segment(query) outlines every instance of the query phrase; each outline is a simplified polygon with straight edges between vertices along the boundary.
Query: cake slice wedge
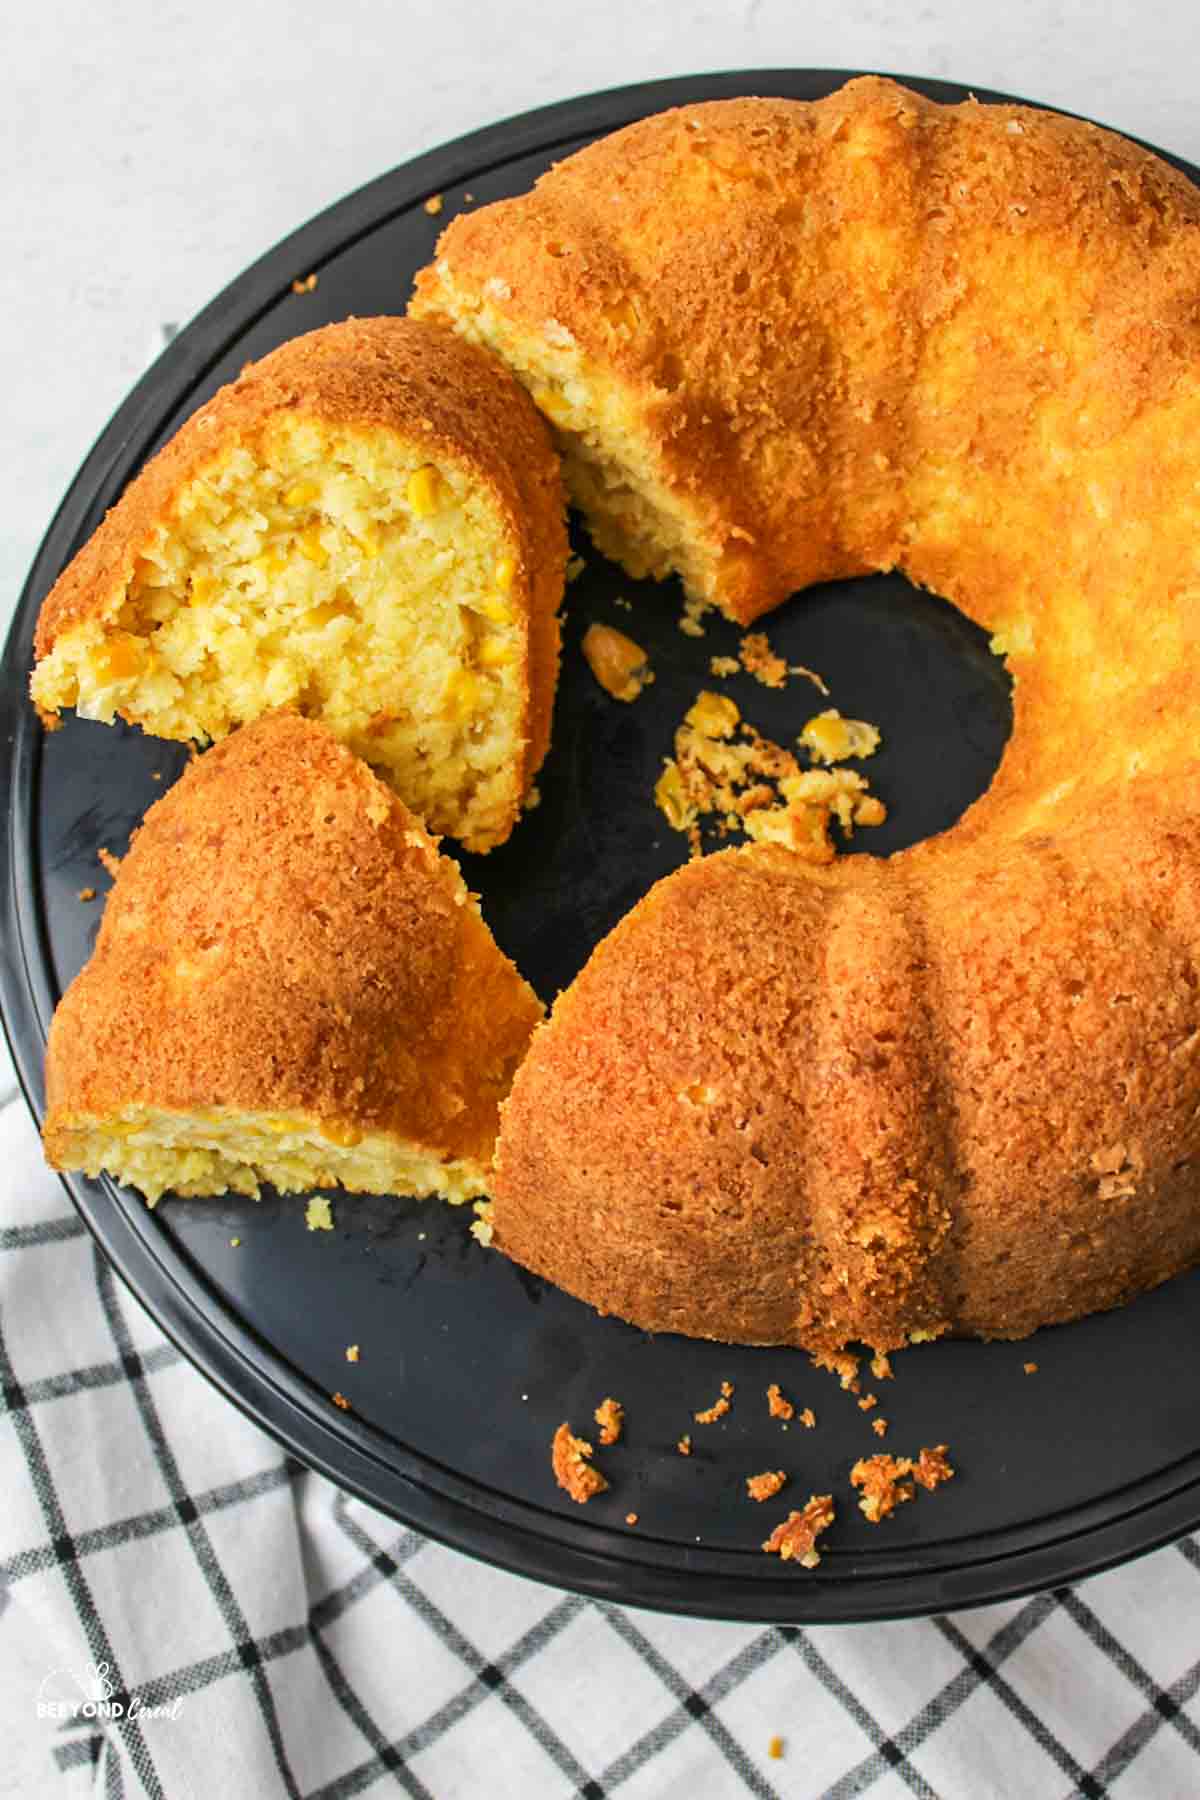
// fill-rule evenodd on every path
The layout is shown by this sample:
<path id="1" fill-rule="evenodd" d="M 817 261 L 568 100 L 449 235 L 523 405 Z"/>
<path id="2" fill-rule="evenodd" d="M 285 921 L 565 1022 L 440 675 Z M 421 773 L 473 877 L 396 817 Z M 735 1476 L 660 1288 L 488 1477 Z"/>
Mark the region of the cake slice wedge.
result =
<path id="1" fill-rule="evenodd" d="M 439 326 L 383 316 L 331 325 L 286 343 L 218 392 L 142 471 L 48 594 L 39 619 L 31 696 L 48 726 L 67 708 L 106 723 L 119 716 L 156 736 L 205 744 L 280 706 L 320 720 L 379 773 L 431 827 L 483 852 L 508 838 L 547 747 L 557 670 L 558 622 L 567 551 L 561 474 L 547 428 L 524 391 L 496 360 Z"/>
<path id="2" fill-rule="evenodd" d="M 246 727 L 198 759 L 147 815 L 119 869 L 92 957 L 61 999 L 48 1036 L 44 1144 L 53 1167 L 112 1176 L 140 1190 L 152 1204 L 165 1192 L 192 1195 L 331 1187 L 468 1200 L 486 1191 L 500 1104 L 543 1007 L 490 934 L 457 868 L 400 800 L 322 726 L 284 713 Z"/>

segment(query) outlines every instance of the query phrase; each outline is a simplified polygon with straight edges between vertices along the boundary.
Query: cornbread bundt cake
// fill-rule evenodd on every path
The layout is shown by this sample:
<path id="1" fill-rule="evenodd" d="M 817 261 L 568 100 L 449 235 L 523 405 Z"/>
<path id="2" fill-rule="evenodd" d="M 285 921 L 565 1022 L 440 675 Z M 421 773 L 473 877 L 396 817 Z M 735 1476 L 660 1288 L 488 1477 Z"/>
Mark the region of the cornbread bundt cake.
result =
<path id="1" fill-rule="evenodd" d="M 547 746 L 557 668 L 559 607 L 567 558 L 561 477 L 545 426 L 516 382 L 495 361 L 441 328 L 390 317 L 331 325 L 281 346 L 208 401 L 145 468 L 49 593 L 38 622 L 32 696 L 47 724 L 66 706 L 109 723 L 118 715 L 160 737 L 208 742 L 269 710 L 286 706 L 325 724 L 379 773 L 430 826 L 482 852 L 507 838 Z"/>
<path id="2" fill-rule="evenodd" d="M 55 1011 L 47 1048 L 45 1146 L 52 1165 L 97 1175 L 102 1169 L 146 1194 L 258 1193 L 261 1181 L 292 1191 L 337 1184 L 356 1191 L 472 1198 L 485 1188 L 501 1101 L 541 1011 L 540 1003 L 492 939 L 456 869 L 401 801 L 319 724 L 282 714 L 246 727 L 199 759 L 148 813 L 119 869 L 94 953 Z"/>
<path id="3" fill-rule="evenodd" d="M 749 621 L 807 582 L 895 565 L 989 629 L 1015 680 L 1013 737 L 991 789 L 952 830 L 882 863 L 858 856 L 815 869 L 771 845 L 726 852 L 667 877 L 604 942 L 537 1034 L 504 1111 L 490 1223 L 500 1249 L 584 1299 L 648 1329 L 829 1350 L 858 1339 L 883 1350 L 948 1331 L 1010 1337 L 1117 1302 L 1200 1258 L 1200 883 L 1195 716 L 1200 559 L 1200 194 L 1147 152 L 1086 124 L 1011 106 L 937 106 L 889 82 L 868 78 L 814 104 L 752 99 L 685 108 L 634 126 L 558 165 L 529 195 L 454 221 L 418 286 L 417 309 L 498 350 L 556 422 L 570 484 L 600 544 L 637 573 L 679 571 L 689 592 Z"/>

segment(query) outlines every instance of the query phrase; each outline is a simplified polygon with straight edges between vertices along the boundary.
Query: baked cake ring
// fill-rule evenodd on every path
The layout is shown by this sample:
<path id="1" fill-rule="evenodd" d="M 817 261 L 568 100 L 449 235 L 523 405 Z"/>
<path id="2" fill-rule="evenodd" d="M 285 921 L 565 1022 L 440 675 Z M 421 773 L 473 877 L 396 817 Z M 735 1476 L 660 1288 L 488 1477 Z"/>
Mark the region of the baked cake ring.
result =
<path id="1" fill-rule="evenodd" d="M 1140 148 L 1078 121 L 1011 106 L 939 106 L 884 80 L 864 79 L 815 104 L 752 99 L 681 108 L 605 139 L 550 171 L 530 194 L 453 221 L 413 307 L 498 352 L 555 424 L 570 486 L 600 546 L 636 574 L 680 574 L 691 597 L 746 623 L 810 582 L 890 567 L 946 597 L 989 631 L 1015 682 L 1013 735 L 992 787 L 950 831 L 895 857 L 814 869 L 769 846 L 721 853 L 661 881 L 607 939 L 537 1033 L 504 1112 L 491 1223 L 500 1249 L 594 1305 L 650 1329 L 826 1350 L 856 1339 L 883 1349 L 947 1331 L 1011 1337 L 1118 1302 L 1200 1258 L 1200 939 L 1195 722 L 1200 539 L 1200 194 L 1179 174 Z"/>

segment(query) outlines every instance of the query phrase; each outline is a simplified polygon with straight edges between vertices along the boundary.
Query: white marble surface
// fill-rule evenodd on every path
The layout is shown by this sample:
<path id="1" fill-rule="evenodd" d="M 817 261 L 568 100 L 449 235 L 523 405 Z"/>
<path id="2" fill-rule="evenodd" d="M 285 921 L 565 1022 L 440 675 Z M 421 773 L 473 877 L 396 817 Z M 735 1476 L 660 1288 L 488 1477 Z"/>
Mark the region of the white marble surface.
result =
<path id="1" fill-rule="evenodd" d="M 185 321 L 257 254 L 327 204 L 394 164 L 460 133 L 528 107 L 624 82 L 701 70 L 797 65 L 923 73 L 1011 91 L 1087 114 L 1200 161 L 1200 112 L 1194 98 L 1200 15 L 1194 0 L 1109 0 L 1103 8 L 1075 0 L 742 0 L 604 0 L 604 5 L 550 7 L 521 0 L 494 7 L 468 1 L 264 0 L 186 5 L 177 0 L 5 0 L 0 106 L 0 315 L 6 323 L 0 537 L 0 618 L 5 620 L 45 525 L 87 448 L 160 341 L 160 323 Z"/>

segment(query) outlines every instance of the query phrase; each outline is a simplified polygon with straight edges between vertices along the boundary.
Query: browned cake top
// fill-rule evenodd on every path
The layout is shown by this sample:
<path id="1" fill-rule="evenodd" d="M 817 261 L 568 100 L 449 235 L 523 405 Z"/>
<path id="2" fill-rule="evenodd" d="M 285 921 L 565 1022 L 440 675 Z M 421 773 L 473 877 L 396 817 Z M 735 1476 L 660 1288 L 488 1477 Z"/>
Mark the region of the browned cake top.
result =
<path id="1" fill-rule="evenodd" d="M 213 1105 L 247 1111 L 297 1109 L 324 1120 L 389 1131 L 452 1155 L 489 1161 L 498 1104 L 542 1007 L 491 938 L 456 871 L 402 803 L 319 725 L 281 714 L 246 727 L 196 761 L 146 817 L 120 867 L 92 959 L 69 989 L 55 1017 L 47 1057 L 48 1133 L 57 1122 L 143 1105 L 185 1112 Z"/>

